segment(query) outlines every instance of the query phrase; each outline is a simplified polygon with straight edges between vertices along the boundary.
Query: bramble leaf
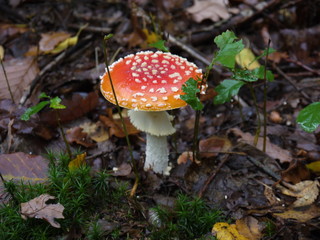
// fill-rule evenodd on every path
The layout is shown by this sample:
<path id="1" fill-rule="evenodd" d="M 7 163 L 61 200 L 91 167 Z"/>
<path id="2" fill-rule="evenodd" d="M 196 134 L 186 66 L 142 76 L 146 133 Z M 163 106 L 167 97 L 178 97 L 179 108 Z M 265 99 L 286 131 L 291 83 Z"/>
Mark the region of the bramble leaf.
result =
<path id="1" fill-rule="evenodd" d="M 157 42 L 151 43 L 148 45 L 162 51 L 167 52 L 169 52 L 169 50 L 165 45 L 165 40 L 158 40 Z"/>
<path id="2" fill-rule="evenodd" d="M 20 119 L 26 121 L 28 121 L 30 119 L 31 115 L 35 114 L 42 110 L 42 109 L 51 102 L 48 101 L 43 101 L 39 103 L 38 104 L 27 109 L 26 110 L 24 113 L 24 114 L 21 115 Z"/>
<path id="3" fill-rule="evenodd" d="M 235 65 L 235 58 L 237 54 L 241 52 L 241 51 L 244 47 L 242 40 L 236 41 L 237 37 L 235 35 L 232 31 L 226 31 L 220 35 L 215 38 L 214 41 L 220 49 L 217 53 L 217 54 L 214 60 L 219 62 L 224 66 L 229 68 L 234 69 Z"/>
<path id="4" fill-rule="evenodd" d="M 216 92 L 218 92 L 218 94 L 214 99 L 214 104 L 222 104 L 226 102 L 230 101 L 231 97 L 232 97 L 238 94 L 239 89 L 246 83 L 242 81 L 240 81 L 227 79 L 220 83 L 215 89 Z"/>
<path id="5" fill-rule="evenodd" d="M 189 79 L 189 80 L 185 82 L 186 83 L 182 86 L 182 90 L 185 94 L 184 95 L 180 95 L 180 98 L 190 105 L 194 110 L 202 110 L 203 108 L 203 104 L 202 104 L 197 96 L 197 93 L 201 92 L 200 91 L 198 87 L 198 83 L 200 82 L 192 78 Z"/>
<path id="6" fill-rule="evenodd" d="M 50 106 L 48 107 L 55 109 L 64 109 L 67 107 L 65 106 L 61 104 L 60 105 L 61 99 L 59 97 L 55 97 L 51 99 L 50 100 Z"/>
<path id="7" fill-rule="evenodd" d="M 320 123 L 320 102 L 316 102 L 309 105 L 299 112 L 297 119 L 298 124 L 301 126 L 304 131 L 308 132 L 312 132 L 315 130 L 316 130 Z"/>

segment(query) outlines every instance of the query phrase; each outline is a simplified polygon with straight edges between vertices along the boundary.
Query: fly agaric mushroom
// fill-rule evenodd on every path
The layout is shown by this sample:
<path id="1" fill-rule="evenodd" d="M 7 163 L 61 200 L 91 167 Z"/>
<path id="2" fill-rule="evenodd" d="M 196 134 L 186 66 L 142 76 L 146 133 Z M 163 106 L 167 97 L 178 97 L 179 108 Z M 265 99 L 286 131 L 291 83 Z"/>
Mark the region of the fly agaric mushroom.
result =
<path id="1" fill-rule="evenodd" d="M 180 95 L 183 94 L 182 85 L 190 78 L 198 79 L 202 77 L 202 71 L 194 64 L 187 61 L 187 59 L 169 53 L 146 51 L 135 53 L 135 55 L 131 54 L 113 63 L 109 68 L 110 74 L 118 103 L 122 107 L 130 109 L 128 114 L 133 125 L 140 130 L 146 132 L 146 158 L 144 167 L 145 171 L 152 168 L 154 172 L 163 174 L 166 170 L 168 166 L 168 157 L 167 136 L 173 134 L 175 130 L 171 123 L 172 117 L 165 111 L 186 106 L 186 102 L 180 99 Z M 109 101 L 116 104 L 115 98 L 111 86 L 108 71 L 101 78 L 101 91 L 104 97 Z"/>

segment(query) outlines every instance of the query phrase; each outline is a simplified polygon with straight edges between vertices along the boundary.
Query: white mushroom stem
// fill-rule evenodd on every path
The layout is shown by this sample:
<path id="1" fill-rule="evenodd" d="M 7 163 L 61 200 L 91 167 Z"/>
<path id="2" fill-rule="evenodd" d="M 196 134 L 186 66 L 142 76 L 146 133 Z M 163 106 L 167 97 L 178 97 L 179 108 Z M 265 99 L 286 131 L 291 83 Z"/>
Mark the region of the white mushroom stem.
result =
<path id="1" fill-rule="evenodd" d="M 173 134 L 175 131 L 171 123 L 172 117 L 168 113 L 164 111 L 154 112 L 141 111 L 129 110 L 128 114 L 133 125 L 138 129 L 142 131 L 146 132 L 147 136 L 146 142 L 146 158 L 144 168 L 145 170 L 152 169 L 154 172 L 163 174 L 167 170 L 169 160 L 168 155 L 169 155 L 167 143 L 167 136 Z"/>

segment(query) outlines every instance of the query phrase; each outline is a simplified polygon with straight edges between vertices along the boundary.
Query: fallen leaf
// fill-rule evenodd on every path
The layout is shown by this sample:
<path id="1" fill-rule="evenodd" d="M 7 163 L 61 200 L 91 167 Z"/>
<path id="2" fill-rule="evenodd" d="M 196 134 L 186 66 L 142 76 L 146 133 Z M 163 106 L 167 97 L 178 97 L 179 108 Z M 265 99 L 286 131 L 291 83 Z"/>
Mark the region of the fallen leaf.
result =
<path id="1" fill-rule="evenodd" d="M 0 42 L 4 42 L 2 41 L 1 40 L 10 40 L 8 39 L 13 38 L 17 35 L 25 32 L 29 30 L 27 24 L 0 24 L 0 38 Z"/>
<path id="2" fill-rule="evenodd" d="M 45 33 L 41 34 L 41 38 L 39 42 L 39 49 L 40 53 L 49 53 L 53 50 L 54 50 L 57 45 L 63 41 L 67 39 L 71 36 L 71 34 L 66 32 L 52 32 L 48 33 Z"/>
<path id="3" fill-rule="evenodd" d="M 219 223 L 215 223 L 213 227 L 212 232 L 214 235 L 219 240 L 250 240 L 239 233 L 237 229 L 235 224 L 228 225 L 230 224 L 223 222 L 217 222 Z"/>
<path id="4" fill-rule="evenodd" d="M 300 182 L 294 185 L 292 185 L 288 183 L 283 182 L 281 183 L 287 187 L 284 187 L 278 184 L 276 187 L 281 190 L 282 193 L 289 196 L 295 197 L 298 199 L 291 205 L 294 207 L 301 207 L 305 206 L 310 205 L 315 201 L 319 194 L 319 184 L 318 180 L 313 181 L 309 180 L 308 180 Z"/>
<path id="5" fill-rule="evenodd" d="M 88 134 L 88 138 L 89 137 L 96 142 L 101 142 L 105 141 L 109 139 L 109 135 L 105 128 L 102 124 L 101 121 L 99 121 L 95 123 L 89 122 L 87 122 L 78 126 L 83 129 L 83 132 Z"/>
<path id="6" fill-rule="evenodd" d="M 300 161 L 295 161 L 290 163 L 289 167 L 285 170 L 281 172 L 281 179 L 286 182 L 289 183 L 296 184 L 302 181 L 310 179 L 311 175 L 310 172 L 304 164 Z"/>
<path id="7" fill-rule="evenodd" d="M 54 220 L 56 219 L 54 218 L 63 219 L 64 219 L 63 213 L 64 209 L 64 206 L 58 203 L 59 204 L 46 204 L 47 201 L 51 199 L 55 199 L 56 198 L 47 194 L 43 194 L 38 197 L 31 200 L 25 203 L 21 203 L 21 217 L 26 220 L 28 219 L 26 218 L 34 218 L 43 219 L 47 221 L 52 226 L 56 228 L 60 228 L 60 224 Z"/>
<path id="8" fill-rule="evenodd" d="M 14 99 L 17 101 L 22 97 L 23 93 L 37 75 L 39 71 L 38 65 L 36 60 L 31 57 L 26 58 L 12 59 L 3 62 L 6 73 Z M 0 99 L 10 99 L 10 93 L 8 89 L 6 79 L 2 67 L 0 67 Z"/>
<path id="9" fill-rule="evenodd" d="M 306 164 L 306 168 L 310 169 L 312 172 L 319 174 L 320 172 L 320 161 L 316 161 L 312 162 L 308 164 Z"/>
<path id="10" fill-rule="evenodd" d="M 277 52 L 279 51 L 272 53 L 268 56 L 268 60 L 272 61 L 277 64 L 280 63 L 281 60 L 284 59 L 288 58 L 288 54 L 285 52 Z"/>
<path id="11" fill-rule="evenodd" d="M 236 227 L 238 231 L 241 235 L 246 237 L 248 239 L 253 240 L 257 240 L 261 239 L 262 235 L 262 231 L 264 227 L 262 224 L 259 224 L 258 220 L 251 216 L 248 216 L 241 219 L 236 220 Z"/>
<path id="12" fill-rule="evenodd" d="M 202 157 L 207 157 L 207 158 L 211 157 L 216 156 L 221 152 L 227 152 L 232 146 L 232 144 L 229 139 L 225 137 L 213 136 L 212 137 L 202 140 L 199 143 L 199 150 L 201 154 Z"/>
<path id="13" fill-rule="evenodd" d="M 257 61 L 255 56 L 251 50 L 252 49 L 246 48 L 244 48 L 241 52 L 236 55 L 235 59 L 238 65 L 239 65 L 243 68 L 250 70 L 252 70 L 260 67 L 260 65 L 258 61 Z"/>
<path id="14" fill-rule="evenodd" d="M 280 213 L 273 213 L 273 216 L 282 218 L 283 219 L 294 219 L 300 222 L 306 222 L 312 219 L 320 216 L 320 208 L 315 205 L 312 205 L 302 209 L 290 209 L 284 212 Z"/>
<path id="15" fill-rule="evenodd" d="M 230 3 L 226 0 L 194 0 L 194 5 L 186 9 L 187 12 L 191 14 L 192 18 L 197 22 L 200 22 L 206 19 L 210 19 L 215 22 L 219 20 L 220 19 L 227 19 L 231 17 L 230 11 L 235 11 L 235 9 L 231 9 L 226 6 Z"/>
<path id="16" fill-rule="evenodd" d="M 110 174 L 113 176 L 127 176 L 131 173 L 132 169 L 131 165 L 127 163 L 123 163 L 117 168 L 113 168 L 113 173 Z"/>
<path id="17" fill-rule="evenodd" d="M 67 130 L 66 133 L 66 138 L 69 143 L 76 143 L 83 146 L 88 148 L 96 146 L 95 145 L 89 138 L 87 134 L 87 133 L 83 132 L 83 129 L 80 127 L 74 127 L 72 128 Z"/>
<path id="18" fill-rule="evenodd" d="M 20 180 L 32 182 L 43 182 L 47 180 L 48 166 L 48 161 L 41 156 L 27 154 L 22 152 L 16 152 L 18 153 L 4 154 L 0 154 L 0 165 L 1 173 L 5 180 L 16 180 L 20 181 Z"/>
<path id="19" fill-rule="evenodd" d="M 283 149 L 276 145 L 270 142 L 269 138 L 267 138 L 266 145 L 266 154 L 275 159 L 280 159 L 278 160 L 282 163 L 286 162 L 290 162 L 292 161 L 292 157 L 291 153 L 287 150 Z M 249 133 L 245 133 L 240 130 L 241 129 L 235 128 L 231 128 L 228 132 L 232 133 L 236 136 L 241 138 L 237 141 L 241 141 L 253 146 L 254 146 L 254 136 L 253 136 Z M 264 149 L 263 148 L 263 138 L 259 136 L 258 141 L 256 148 L 260 150 Z"/>
<path id="20" fill-rule="evenodd" d="M 177 164 L 185 164 L 190 160 L 192 163 L 194 159 L 193 156 L 193 152 L 189 151 L 186 151 L 181 154 L 180 155 L 177 160 Z M 198 164 L 202 163 L 199 160 L 195 159 L 195 163 Z"/>
<path id="21" fill-rule="evenodd" d="M 68 167 L 70 171 L 71 169 L 71 171 L 76 169 L 80 167 L 81 166 L 86 165 L 85 159 L 86 157 L 86 151 L 85 153 L 79 154 L 73 159 L 69 162 Z"/>
<path id="22" fill-rule="evenodd" d="M 2 61 L 4 57 L 4 49 L 2 45 L 0 45 L 0 60 Z"/>

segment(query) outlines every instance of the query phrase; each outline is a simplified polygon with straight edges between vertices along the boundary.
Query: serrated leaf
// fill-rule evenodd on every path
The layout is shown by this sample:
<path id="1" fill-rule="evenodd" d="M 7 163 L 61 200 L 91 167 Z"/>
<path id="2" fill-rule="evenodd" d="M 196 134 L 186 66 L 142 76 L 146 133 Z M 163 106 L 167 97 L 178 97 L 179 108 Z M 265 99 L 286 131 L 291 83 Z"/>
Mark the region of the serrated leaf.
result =
<path id="1" fill-rule="evenodd" d="M 250 82 L 254 82 L 258 80 L 258 78 L 255 74 L 254 75 L 252 71 L 244 69 L 238 69 L 234 72 L 234 76 L 233 74 L 232 79 L 240 81 Z"/>
<path id="2" fill-rule="evenodd" d="M 252 73 L 259 79 L 264 79 L 264 74 L 265 68 L 264 66 L 260 66 L 259 68 L 252 70 Z M 266 80 L 272 82 L 274 80 L 274 76 L 272 72 L 270 70 L 266 70 Z"/>
<path id="3" fill-rule="evenodd" d="M 169 50 L 165 45 L 165 40 L 160 40 L 158 41 L 150 44 L 148 45 L 157 49 L 165 52 L 169 52 Z"/>
<path id="4" fill-rule="evenodd" d="M 320 102 L 316 102 L 309 105 L 299 112 L 297 119 L 298 124 L 302 127 L 303 130 L 308 132 L 312 132 L 315 130 L 316 130 L 320 123 Z"/>
<path id="5" fill-rule="evenodd" d="M 180 98 L 186 102 L 195 110 L 202 110 L 203 108 L 203 104 L 202 104 L 197 96 L 197 93 L 201 92 L 200 91 L 198 87 L 198 83 L 200 82 L 192 78 L 189 79 L 189 80 L 185 82 L 186 83 L 182 86 L 182 90 L 185 94 L 184 95 L 180 95 Z"/>
<path id="6" fill-rule="evenodd" d="M 215 89 L 216 92 L 218 92 L 218 94 L 214 99 L 214 104 L 222 104 L 226 102 L 230 101 L 231 97 L 237 95 L 239 90 L 245 83 L 241 81 L 227 79 L 220 83 Z"/>
<path id="7" fill-rule="evenodd" d="M 51 99 L 50 100 L 50 106 L 48 107 L 55 109 L 64 109 L 67 107 L 65 106 L 61 104 L 60 105 L 61 99 L 59 97 L 55 97 Z"/>
<path id="8" fill-rule="evenodd" d="M 24 113 L 24 114 L 21 115 L 20 119 L 26 121 L 28 121 L 32 115 L 36 114 L 37 113 L 43 109 L 46 105 L 50 104 L 50 102 L 48 101 L 43 101 L 39 103 L 38 104 L 27 109 Z"/>
<path id="9" fill-rule="evenodd" d="M 226 31 L 220 35 L 215 38 L 214 41 L 220 49 L 217 53 L 217 54 L 214 60 L 219 62 L 224 66 L 229 68 L 234 69 L 235 65 L 235 58 L 237 54 L 241 52 L 241 51 L 244 47 L 242 40 L 236 41 L 237 37 L 235 35 L 232 31 Z"/>

